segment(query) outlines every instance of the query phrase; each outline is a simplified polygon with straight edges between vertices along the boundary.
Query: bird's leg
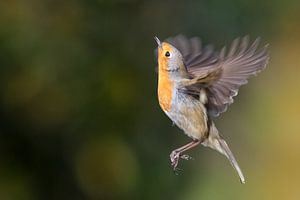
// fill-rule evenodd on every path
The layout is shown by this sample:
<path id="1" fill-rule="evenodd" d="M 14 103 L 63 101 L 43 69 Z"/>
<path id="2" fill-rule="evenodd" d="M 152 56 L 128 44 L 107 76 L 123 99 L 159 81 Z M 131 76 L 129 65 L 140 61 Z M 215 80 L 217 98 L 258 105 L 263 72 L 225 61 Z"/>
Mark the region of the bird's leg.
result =
<path id="1" fill-rule="evenodd" d="M 177 149 L 173 150 L 171 154 L 170 155 L 171 164 L 174 170 L 178 169 L 177 168 L 178 162 L 179 162 L 179 158 L 181 158 L 187 160 L 191 159 L 192 158 L 188 155 L 182 155 L 182 153 L 196 146 L 201 143 L 201 140 L 193 140 L 193 141 Z"/>

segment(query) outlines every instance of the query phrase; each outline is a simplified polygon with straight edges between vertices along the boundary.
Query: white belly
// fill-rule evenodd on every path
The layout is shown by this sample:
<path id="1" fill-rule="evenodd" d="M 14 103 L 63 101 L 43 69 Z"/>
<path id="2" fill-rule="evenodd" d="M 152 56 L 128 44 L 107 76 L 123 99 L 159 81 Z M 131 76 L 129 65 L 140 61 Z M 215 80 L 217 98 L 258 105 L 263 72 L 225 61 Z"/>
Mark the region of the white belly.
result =
<path id="1" fill-rule="evenodd" d="M 192 97 L 185 94 L 179 93 L 176 92 L 172 102 L 171 111 L 167 112 L 166 113 L 171 120 L 190 137 L 194 139 L 201 139 L 207 135 L 208 128 L 207 127 L 207 118 L 206 109 L 204 105 L 198 100 Z"/>

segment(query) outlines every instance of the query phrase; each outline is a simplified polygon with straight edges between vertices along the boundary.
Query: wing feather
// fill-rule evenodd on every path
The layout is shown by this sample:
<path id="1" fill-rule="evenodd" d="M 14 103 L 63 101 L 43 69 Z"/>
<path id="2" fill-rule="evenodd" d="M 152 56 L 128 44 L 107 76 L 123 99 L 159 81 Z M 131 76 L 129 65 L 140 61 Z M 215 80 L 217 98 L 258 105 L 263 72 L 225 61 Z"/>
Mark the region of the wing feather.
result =
<path id="1" fill-rule="evenodd" d="M 263 49 L 258 49 L 260 42 L 260 38 L 257 38 L 251 45 L 250 43 L 249 35 L 242 38 L 238 38 L 233 41 L 229 49 L 225 47 L 218 53 L 214 51 L 213 46 L 209 45 L 203 47 L 200 38 L 194 38 L 188 39 L 184 36 L 180 35 L 167 40 L 170 44 L 177 48 L 181 53 L 184 59 L 184 63 L 191 78 L 194 78 L 213 71 L 221 69 L 221 75 L 213 82 L 206 85 L 206 89 L 208 98 L 208 102 L 207 106 L 209 114 L 216 117 L 221 113 L 226 111 L 229 105 L 233 103 L 233 97 L 237 95 L 239 87 L 247 83 L 249 78 L 255 75 L 261 71 L 266 67 L 269 57 L 266 45 Z M 193 95 L 200 91 L 201 87 L 204 88 L 203 84 L 201 84 L 186 88 L 186 93 Z"/>
<path id="2" fill-rule="evenodd" d="M 267 46 L 260 50 L 258 48 L 260 42 L 260 38 L 256 39 L 249 48 L 249 40 L 248 36 L 241 39 L 234 40 L 227 54 L 225 49 L 220 54 L 220 64 L 222 68 L 222 74 L 219 80 L 210 85 L 207 89 L 209 95 L 208 110 L 211 116 L 217 116 L 221 113 L 226 111 L 228 106 L 233 103 L 233 97 L 237 95 L 240 86 L 245 84 L 249 81 L 247 79 L 254 76 L 265 68 L 269 58 L 267 51 Z"/>

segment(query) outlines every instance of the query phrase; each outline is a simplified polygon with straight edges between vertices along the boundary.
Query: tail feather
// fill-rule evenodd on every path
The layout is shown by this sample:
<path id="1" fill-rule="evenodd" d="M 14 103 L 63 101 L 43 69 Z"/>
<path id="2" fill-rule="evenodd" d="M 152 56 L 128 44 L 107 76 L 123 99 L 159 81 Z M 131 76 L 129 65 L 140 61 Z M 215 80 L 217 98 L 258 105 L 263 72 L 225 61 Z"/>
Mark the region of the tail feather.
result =
<path id="1" fill-rule="evenodd" d="M 245 179 L 243 174 L 233 154 L 227 144 L 226 141 L 220 138 L 221 139 L 218 139 L 219 144 L 223 151 L 222 153 L 227 157 L 233 167 L 234 167 L 238 174 L 240 178 L 241 183 L 245 184 Z"/>
<path id="2" fill-rule="evenodd" d="M 243 174 L 234 156 L 229 147 L 224 139 L 222 139 L 217 130 L 214 124 L 212 124 L 211 129 L 209 136 L 206 140 L 203 141 L 202 145 L 207 146 L 221 153 L 227 157 L 231 164 L 238 174 L 240 179 L 241 183 L 245 184 L 245 179 Z"/>

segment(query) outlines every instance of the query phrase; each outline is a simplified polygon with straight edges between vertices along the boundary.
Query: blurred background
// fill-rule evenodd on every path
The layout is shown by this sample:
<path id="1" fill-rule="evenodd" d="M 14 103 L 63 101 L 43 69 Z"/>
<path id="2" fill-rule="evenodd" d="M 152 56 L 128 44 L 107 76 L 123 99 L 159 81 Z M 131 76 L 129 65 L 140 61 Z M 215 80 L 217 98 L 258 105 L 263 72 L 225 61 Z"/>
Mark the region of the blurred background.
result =
<path id="1" fill-rule="evenodd" d="M 212 200 L 253 199 L 271 200 L 281 199 L 300 200 L 300 132 L 299 114 L 300 110 L 300 80 L 298 76 L 300 72 L 300 51 L 299 0 L 278 1 L 207 0 L 203 1 L 187 1 L 89 0 L 60 1 L 56 0 L 1 0 L 0 5 L 0 177 L 0 200 L 46 200 L 50 199 L 97 200 L 133 199 L 156 200 L 164 199 L 187 200 L 208 199 Z M 180 166 L 184 170 L 177 177 L 170 168 L 169 155 L 172 150 L 190 141 L 177 127 L 173 127 L 171 122 L 159 108 L 156 93 L 157 85 L 156 62 L 154 56 L 156 45 L 153 35 L 163 39 L 180 33 L 190 36 L 200 36 L 204 43 L 213 43 L 217 49 L 229 44 L 234 38 L 248 34 L 253 38 L 261 35 L 263 43 L 270 43 L 270 62 L 266 70 L 243 87 L 228 111 L 216 120 L 216 124 L 230 145 L 246 177 L 246 185 L 241 185 L 235 172 L 225 157 L 207 148 L 199 147 L 189 152 L 195 161 L 181 161 Z"/>

